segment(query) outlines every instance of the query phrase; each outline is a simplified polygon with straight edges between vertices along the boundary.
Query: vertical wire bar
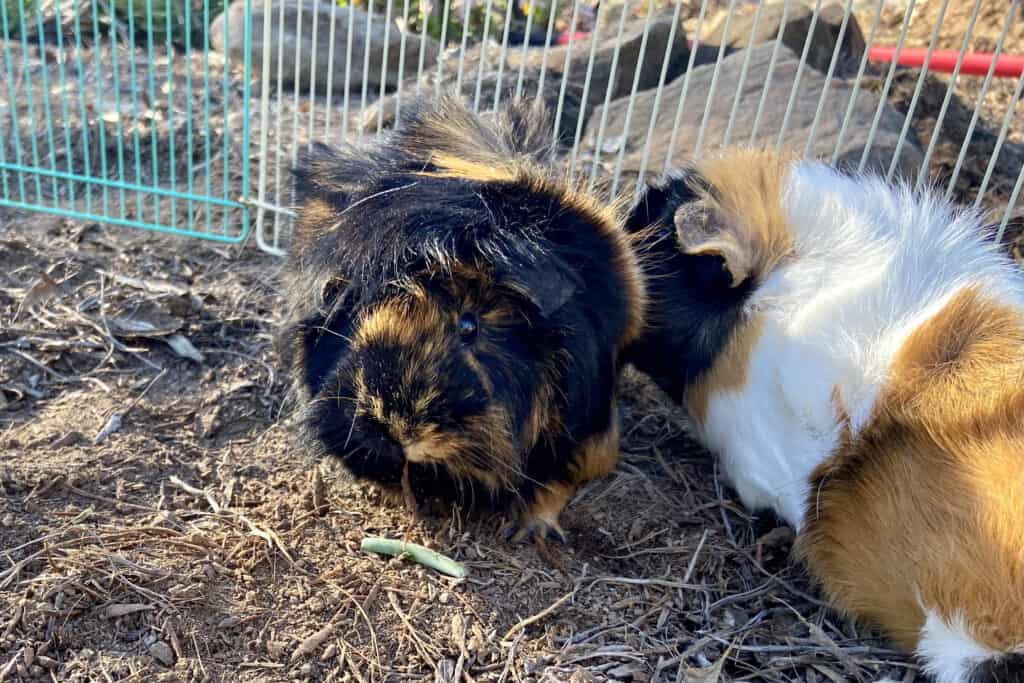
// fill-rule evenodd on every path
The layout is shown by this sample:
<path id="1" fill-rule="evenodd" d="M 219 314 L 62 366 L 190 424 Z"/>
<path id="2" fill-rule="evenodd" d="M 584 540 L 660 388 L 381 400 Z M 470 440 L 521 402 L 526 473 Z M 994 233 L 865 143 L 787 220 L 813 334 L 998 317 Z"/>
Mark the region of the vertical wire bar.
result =
<path id="1" fill-rule="evenodd" d="M 354 6 L 350 3 L 347 8 L 348 18 L 348 24 L 346 42 L 345 81 L 344 82 L 342 136 L 344 140 L 348 140 L 349 130 L 349 122 L 351 79 L 351 73 L 354 33 L 354 21 L 355 15 Z"/>
<path id="2" fill-rule="evenodd" d="M 316 108 L 316 83 L 317 73 L 316 69 L 317 61 L 317 49 L 318 29 L 321 17 L 319 0 L 314 0 L 310 13 L 312 25 L 311 32 L 311 43 L 309 73 L 309 115 L 307 135 L 307 149 L 312 149 Z"/>
<path id="3" fill-rule="evenodd" d="M 435 87 L 435 97 L 439 96 L 441 91 L 441 84 L 444 68 L 444 56 L 447 46 L 447 36 L 448 20 L 450 8 L 450 0 L 444 0 L 440 41 L 438 58 L 437 59 L 437 65 Z"/>
<path id="4" fill-rule="evenodd" d="M 328 58 L 325 94 L 326 100 L 326 104 L 324 130 L 324 136 L 325 140 L 329 140 L 330 134 L 331 114 L 333 94 L 334 61 L 335 47 L 336 19 L 336 13 L 338 5 L 336 0 L 332 0 L 329 25 Z"/>
<path id="5" fill-rule="evenodd" d="M 384 109 L 382 105 L 386 92 L 386 88 L 389 58 L 390 36 L 390 31 L 392 20 L 392 10 L 393 0 L 386 0 L 386 10 L 384 36 L 384 43 L 382 55 L 381 75 L 381 79 L 377 112 L 377 124 L 376 135 L 379 137 L 383 129 L 383 115 Z"/>
<path id="6" fill-rule="evenodd" d="M 506 65 L 507 53 L 509 44 L 511 15 L 513 4 L 516 0 L 507 0 L 502 42 L 499 58 L 498 74 L 496 80 L 495 96 L 493 110 L 497 111 L 501 98 L 501 91 L 504 69 Z"/>
<path id="7" fill-rule="evenodd" d="M 455 91 L 461 97 L 462 93 L 461 89 L 464 66 L 464 60 L 467 44 L 469 32 L 470 12 L 473 0 L 464 0 L 464 7 L 462 31 L 458 60 Z"/>
<path id="8" fill-rule="evenodd" d="M 564 59 L 563 64 L 561 80 L 556 108 L 556 112 L 553 124 L 552 139 L 553 145 L 557 145 L 558 139 L 558 132 L 564 104 L 564 99 L 571 75 L 570 70 L 573 53 L 574 33 L 575 35 L 577 25 L 579 8 L 583 0 L 574 0 L 573 5 L 569 28 L 569 37 Z"/>
<path id="9" fill-rule="evenodd" d="M 976 0 L 954 69 L 949 81 L 944 99 L 932 131 L 930 140 L 921 166 L 918 173 L 915 188 L 919 188 L 927 177 L 929 164 L 936 145 L 938 141 L 948 107 L 957 83 L 964 59 L 969 48 L 970 42 L 981 5 L 981 0 Z"/>
<path id="10" fill-rule="evenodd" d="M 755 143 L 765 105 L 770 91 L 777 61 L 781 49 L 784 32 L 780 28 L 776 36 L 775 42 L 769 62 L 768 70 L 757 109 L 752 126 L 748 146 L 753 147 Z M 783 0 L 780 27 L 786 26 L 790 0 Z"/>
<path id="11" fill-rule="evenodd" d="M 1016 205 L 1024 185 L 1024 166 L 1019 173 L 997 233 L 995 240 L 996 245 L 1002 244 L 1001 243 L 1012 212 Z"/>
<path id="12" fill-rule="evenodd" d="M 263 50 L 261 56 L 260 117 L 259 152 L 259 161 L 257 183 L 256 237 L 259 248 L 274 254 L 278 251 L 276 241 L 276 230 L 273 244 L 267 245 L 263 239 L 263 228 L 266 217 L 266 188 L 270 118 L 270 63 L 272 35 L 271 26 L 272 0 L 263 0 L 263 10 L 262 38 Z"/>
<path id="13" fill-rule="evenodd" d="M 532 27 L 533 19 L 533 4 L 531 3 L 527 12 L 523 43 L 520 50 L 520 61 L 514 94 L 514 98 L 518 99 L 521 95 L 525 71 L 526 57 L 529 46 L 529 39 Z M 508 0 L 510 11 L 513 2 L 518 0 Z M 506 19 L 507 23 L 511 19 Z M 497 101 L 495 106 L 497 108 Z"/>
<path id="14" fill-rule="evenodd" d="M 109 33 L 111 45 L 112 61 L 112 77 L 114 93 L 114 105 L 116 112 L 117 155 L 118 177 L 123 186 L 119 190 L 120 218 L 126 219 L 126 197 L 123 185 L 125 181 L 124 170 L 124 133 L 122 121 L 122 110 L 121 101 L 118 51 L 116 30 L 118 22 L 115 3 L 110 2 L 107 7 L 110 13 L 111 24 Z"/>
<path id="15" fill-rule="evenodd" d="M 212 197 L 210 168 L 212 159 L 210 137 L 211 108 L 210 91 L 210 0 L 203 0 L 203 60 L 204 120 L 206 124 L 206 129 L 204 137 L 204 190 L 207 197 Z M 206 217 L 206 224 L 205 231 L 210 232 L 212 228 L 212 207 L 211 203 L 206 203 L 205 209 Z M 265 15 L 264 22 L 269 21 L 269 16 Z"/>
<path id="16" fill-rule="evenodd" d="M 186 126 L 187 190 L 190 196 L 194 194 L 193 123 L 194 114 L 193 109 L 192 64 L 192 23 L 191 10 L 192 0 L 185 0 L 185 54 L 186 76 Z M 190 199 L 188 203 L 187 215 L 188 219 L 188 229 L 192 231 L 195 210 L 194 201 Z"/>
<path id="17" fill-rule="evenodd" d="M 67 157 L 67 166 L 69 175 L 74 173 L 74 158 L 72 138 L 70 127 L 70 111 L 68 105 L 68 95 L 65 63 L 67 58 L 64 43 L 62 23 L 60 13 L 60 0 L 55 1 L 58 19 L 55 23 L 58 49 L 58 64 L 60 88 L 61 92 L 62 116 L 64 120 L 64 139 Z M 68 179 L 69 204 L 73 209 L 75 202 L 75 191 L 74 180 Z M 6 190 L 6 174 L 4 174 L 5 186 Z M 1 148 L 6 143 L 0 143 Z"/>
<path id="18" fill-rule="evenodd" d="M 842 146 L 859 93 L 862 80 L 868 61 L 868 56 L 873 45 L 885 0 L 877 0 L 876 8 L 859 66 L 857 74 L 853 82 L 852 90 L 830 162 L 833 166 L 837 164 Z"/>
<path id="19" fill-rule="evenodd" d="M 745 55 L 741 70 L 731 111 L 723 137 L 722 146 L 724 147 L 730 144 L 732 131 L 738 111 L 753 51 L 754 41 L 760 22 L 765 2 L 758 2 L 754 17 L 750 35 L 746 46 Z M 780 33 L 786 23 L 780 23 Z"/>
<path id="20" fill-rule="evenodd" d="M 925 61 L 921 68 L 899 138 L 886 175 L 886 180 L 891 180 L 896 170 L 905 140 L 910 127 L 919 97 L 928 74 L 931 59 L 941 28 L 949 0 L 943 0 L 932 34 L 926 54 Z"/>
<path id="21" fill-rule="evenodd" d="M 694 32 L 694 37 L 691 45 L 687 69 L 683 79 L 683 85 L 677 106 L 672 130 L 663 168 L 663 172 L 667 173 L 671 167 L 671 163 L 676 142 L 688 93 L 691 78 L 698 50 L 700 45 L 702 28 L 709 0 L 703 0 Z M 604 107 L 607 107 L 607 99 Z"/>
<path id="22" fill-rule="evenodd" d="M 244 157 L 242 164 L 242 197 L 248 197 L 250 190 L 250 168 L 248 160 L 251 153 L 250 144 L 251 136 L 251 50 L 247 49 L 245 53 L 243 68 L 243 115 L 241 150 Z M 245 0 L 245 23 L 243 31 L 243 42 L 247 47 L 252 45 L 252 15 L 251 8 L 252 0 Z M 249 223 L 249 216 L 248 209 L 242 209 L 242 224 L 239 234 L 240 238 L 248 233 Z"/>
<path id="23" fill-rule="evenodd" d="M 655 96 L 640 164 L 635 192 L 636 199 L 638 198 L 645 184 L 644 180 L 649 159 L 651 145 L 656 125 L 671 55 L 679 22 L 682 0 L 676 0 L 671 26 Z"/>
<path id="24" fill-rule="evenodd" d="M 2 28 L 4 40 L 4 53 L 7 78 L 8 97 L 10 104 L 9 108 L 12 125 L 12 140 L 14 144 L 15 160 L 18 167 L 23 166 L 22 149 L 21 145 L 17 106 L 17 98 L 15 90 L 15 81 L 10 48 L 10 33 L 8 21 L 7 2 L 0 2 L 0 20 L 2 20 Z M 19 187 L 19 198 L 22 203 L 26 203 L 25 173 L 18 170 L 17 175 Z M 83 131 L 87 128 L 83 125 Z"/>
<path id="25" fill-rule="evenodd" d="M 950 200 L 963 163 L 978 120 L 983 109 L 985 97 L 989 91 L 998 60 L 1002 53 L 1007 35 L 1016 15 L 1019 0 L 1012 0 L 1008 12 L 987 73 L 974 107 L 971 120 L 964 137 L 958 157 L 945 193 L 945 200 Z"/>
<path id="26" fill-rule="evenodd" d="M 723 30 L 722 43 L 719 47 L 708 93 L 705 103 L 704 113 L 699 127 L 694 156 L 698 160 L 701 156 L 707 121 L 709 121 L 712 104 L 717 86 L 726 47 L 725 37 L 729 35 L 729 29 L 737 0 L 730 0 Z"/>
<path id="27" fill-rule="evenodd" d="M 990 156 L 987 168 L 973 205 L 973 209 L 978 209 L 986 191 L 1002 148 L 1007 136 L 1010 123 L 1014 120 L 1015 111 L 1024 89 L 1024 73 L 1022 73 L 1016 86 L 1001 127 L 996 143 Z"/>
<path id="28" fill-rule="evenodd" d="M 276 97 L 274 154 L 275 196 L 274 203 L 280 207 L 282 201 L 282 169 L 283 165 L 282 138 L 284 111 L 283 86 L 284 70 L 284 49 L 283 38 L 285 26 L 285 3 L 281 2 L 279 6 L 278 19 L 278 41 L 275 47 L 277 51 Z M 273 242 L 274 248 L 278 248 L 280 244 L 281 216 L 280 212 L 274 212 L 273 235 Z M 226 7 L 230 0 L 223 0 Z M 351 20 L 348 32 L 351 36 Z"/>
<path id="29" fill-rule="evenodd" d="M 298 146 L 298 123 L 299 103 L 301 87 L 301 60 L 302 20 L 303 0 L 297 0 L 296 7 L 296 17 L 295 24 L 296 40 L 294 72 L 294 83 L 292 121 L 292 132 L 289 157 L 291 165 L 294 166 L 297 160 Z M 292 183 L 291 204 L 296 204 L 296 189 Z"/>
<path id="30" fill-rule="evenodd" d="M 152 0 L 146 0 L 147 52 L 148 63 L 147 74 L 149 97 L 149 108 L 151 155 L 152 172 L 151 185 L 155 189 L 159 183 L 159 163 L 157 123 L 157 105 L 155 81 L 154 32 Z M 161 207 L 160 195 L 153 192 L 154 213 L 153 224 L 160 224 Z"/>
<path id="31" fill-rule="evenodd" d="M 128 46 L 129 57 L 130 85 L 132 113 L 132 122 L 135 184 L 137 188 L 142 188 L 141 161 L 141 143 L 139 131 L 138 84 L 135 42 Z M 133 42 L 136 36 L 134 12 L 134 2 L 127 2 L 128 30 Z M 137 189 L 135 193 L 136 197 L 136 219 L 143 220 L 144 211 L 141 190 Z"/>
<path id="32" fill-rule="evenodd" d="M 370 73 L 370 59 L 373 11 L 373 0 L 367 0 L 366 33 L 365 38 L 361 96 L 360 117 L 365 114 L 367 106 L 369 73 Z M 365 126 L 361 124 L 358 128 L 357 139 L 361 142 Z"/>
<path id="33" fill-rule="evenodd" d="M 229 103 L 230 105 L 230 60 L 225 57 L 223 68 L 223 107 L 224 121 L 223 146 L 222 152 L 223 156 L 223 198 L 227 200 L 230 196 L 230 163 L 230 139 L 231 125 Z M 229 213 L 226 209 L 223 213 L 221 232 L 227 235 L 228 229 Z M 224 21 L 224 46 L 230 45 L 228 27 L 231 21 Z M 299 92 L 299 82 L 298 73 L 296 76 L 295 93 Z M 246 42 L 246 60 L 248 60 L 250 42 Z M 228 12 L 228 1 L 224 1 L 224 11 Z M 299 67 L 299 61 L 297 57 L 296 62 L 296 72 Z M 299 12 L 301 15 L 301 0 L 299 0 Z M 246 20 L 247 24 L 252 20 L 247 16 Z M 248 165 L 243 163 L 243 168 Z M 248 12 L 248 0 L 246 6 Z M 249 152 L 245 150 L 247 157 Z M 297 44 L 301 41 L 300 37 Z"/>
<path id="34" fill-rule="evenodd" d="M 602 12 L 599 4 L 592 35 L 590 37 L 591 43 L 580 103 L 580 109 L 578 113 L 570 157 L 569 176 L 574 177 L 577 158 L 582 136 L 582 132 L 587 113 L 586 109 L 589 95 L 596 53 L 596 47 L 600 40 Z M 558 125 L 556 121 L 556 143 L 557 137 Z M 567 73 L 562 79 L 567 81 Z M 675 28 L 673 24 L 673 33 Z M 669 42 L 671 46 L 671 37 Z"/>
<path id="35" fill-rule="evenodd" d="M 409 31 L 409 23 L 410 0 L 403 0 L 403 18 L 399 49 L 398 77 L 396 85 L 394 126 L 396 126 L 400 113 L 402 94 L 407 43 L 407 39 Z"/>
<path id="36" fill-rule="evenodd" d="M 172 9 L 170 0 L 166 0 L 166 15 L 165 20 L 167 35 L 166 34 L 168 93 L 168 118 L 169 140 L 169 178 L 172 191 L 176 192 L 176 152 L 174 114 L 175 100 L 174 75 L 173 71 L 174 59 L 174 54 L 172 36 Z M 170 205 L 170 226 L 177 227 L 177 200 L 172 198 Z M 225 162 L 225 183 L 227 183 L 228 169 L 227 156 Z M 225 189 L 225 200 L 229 195 Z M 225 45 L 229 44 L 225 40 Z"/>
<path id="37" fill-rule="evenodd" d="M 8 175 L 8 171 L 5 165 L 7 163 L 7 134 L 0 119 L 0 187 L 2 187 L 2 194 L 0 194 L 0 199 L 11 199 Z M 9 38 L 6 27 L 6 2 L 0 2 L 0 10 L 4 15 L 0 29 L 0 41 L 6 46 Z M 16 115 L 13 97 L 7 110 L 12 114 L 12 118 Z M 74 172 L 70 168 L 69 173 Z M 10 78 L 7 83 L 10 84 Z"/>
<path id="38" fill-rule="evenodd" d="M 25 30 L 24 7 L 23 3 L 19 2 L 18 7 L 19 24 L 21 35 L 20 40 L 22 48 L 22 73 L 24 82 L 29 121 L 35 124 L 36 120 L 35 111 L 35 97 L 32 85 L 32 78 L 29 68 L 30 60 L 28 48 L 28 38 Z M 40 159 L 37 139 L 33 129 L 29 131 L 30 147 L 34 168 L 40 168 Z M 37 203 L 43 204 L 40 175 L 34 172 L 33 177 L 35 182 L 36 198 Z M 16 101 L 12 99 L 11 106 L 14 107 Z"/>
<path id="39" fill-rule="evenodd" d="M 487 41 L 489 37 L 489 33 L 493 0 L 486 0 L 485 8 L 483 34 L 480 43 L 479 60 L 475 85 L 473 103 L 473 109 L 474 113 L 479 112 L 479 106 L 481 95 L 483 73 L 487 60 Z"/>
<path id="40" fill-rule="evenodd" d="M 847 0 L 842 22 L 836 39 L 836 43 L 826 75 L 822 90 L 808 136 L 804 151 L 804 157 L 810 156 L 817 127 L 830 89 L 831 83 L 839 57 L 851 14 L 854 0 Z"/>
<path id="41" fill-rule="evenodd" d="M 44 112 L 50 164 L 50 170 L 55 174 L 51 176 L 54 198 L 53 196 L 54 207 L 59 206 L 59 185 L 56 175 L 56 148 L 54 140 L 54 132 L 55 128 L 53 120 L 50 96 L 49 80 L 42 20 L 42 9 L 41 0 L 35 0 L 35 12 L 37 24 L 40 54 L 42 63 L 41 75 Z"/>
<path id="42" fill-rule="evenodd" d="M 596 181 L 599 162 L 603 148 L 612 93 L 613 93 L 626 18 L 629 10 L 629 0 L 623 0 L 616 39 L 609 72 L 609 77 L 603 102 L 601 115 L 591 163 L 590 175 L 588 183 L 588 188 L 592 189 Z"/>
<path id="43" fill-rule="evenodd" d="M 816 0 L 815 6 L 799 62 L 779 133 L 776 143 L 776 150 L 780 150 L 783 145 L 791 116 L 799 91 L 800 83 L 809 53 L 812 40 L 821 9 L 822 0 Z"/>
<path id="44" fill-rule="evenodd" d="M 551 0 L 545 41 L 542 52 L 542 61 L 536 96 L 537 101 L 541 101 L 543 97 L 543 88 L 547 72 L 549 50 L 552 40 L 554 26 L 558 3 L 558 0 Z"/>
<path id="45" fill-rule="evenodd" d="M 622 134 L 622 143 L 619 148 L 610 194 L 612 200 L 616 197 L 624 159 L 627 139 L 630 131 L 632 115 L 642 71 L 650 28 L 655 12 L 657 0 L 649 0 L 648 9 L 642 36 L 630 94 Z"/>
<path id="46" fill-rule="evenodd" d="M 901 30 L 896 43 L 894 52 L 881 93 L 879 95 L 879 100 L 866 143 L 863 150 L 857 169 L 857 173 L 863 173 L 869 156 L 882 114 L 888 102 L 888 94 L 890 90 L 904 42 L 914 10 L 916 0 L 909 0 Z"/>
<path id="47" fill-rule="evenodd" d="M 415 89 L 415 94 L 418 98 L 420 94 L 425 63 L 425 54 L 428 32 L 427 34 L 430 12 L 427 0 L 419 0 L 418 5 L 421 18 L 421 23 L 420 44 L 418 58 L 417 73 Z M 396 125 L 398 121 L 397 108 L 396 108 Z"/>
<path id="48" fill-rule="evenodd" d="M 104 108 L 103 103 L 103 92 L 104 88 L 103 75 L 100 59 L 101 50 L 99 49 L 100 41 L 97 0 L 91 0 L 93 27 L 95 74 L 98 80 L 96 90 L 99 145 L 102 179 L 109 180 L 107 165 L 106 154 L 107 147 L 106 142 L 105 121 L 103 119 Z M 103 216 L 110 216 L 109 207 L 109 194 L 107 185 L 103 183 L 102 196 Z"/>

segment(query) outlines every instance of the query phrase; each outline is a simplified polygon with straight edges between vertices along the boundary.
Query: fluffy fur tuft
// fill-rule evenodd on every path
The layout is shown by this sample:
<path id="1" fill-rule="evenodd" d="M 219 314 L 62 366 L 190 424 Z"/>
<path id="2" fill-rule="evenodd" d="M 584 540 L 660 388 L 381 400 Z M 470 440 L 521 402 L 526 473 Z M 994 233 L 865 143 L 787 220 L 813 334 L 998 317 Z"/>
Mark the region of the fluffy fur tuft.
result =
<path id="1" fill-rule="evenodd" d="M 686 404 L 699 438 L 722 458 L 723 468 L 746 506 L 773 509 L 800 532 L 798 551 L 839 609 L 881 626 L 902 647 L 917 652 L 940 683 L 972 683 L 977 680 L 1014 681 L 1024 638 L 1024 300 L 1024 282 L 1010 261 L 995 251 L 977 214 L 957 211 L 933 195 L 868 177 L 847 176 L 814 162 L 786 160 L 746 150 L 695 166 L 653 185 L 629 223 L 653 257 L 648 268 L 652 306 L 649 329 L 627 356 Z"/>
<path id="2" fill-rule="evenodd" d="M 643 324 L 645 295 L 642 277 L 627 237 L 613 211 L 552 171 L 550 131 L 543 110 L 516 103 L 488 119 L 472 114 L 459 99 L 449 98 L 410 107 L 398 128 L 367 148 L 342 152 L 319 146 L 301 160 L 295 175 L 302 199 L 289 273 L 291 313 L 283 335 L 287 359 L 303 399 L 305 433 L 314 449 L 339 457 L 355 475 L 392 485 L 407 477 L 415 494 L 517 508 L 524 528 L 558 531 L 557 516 L 579 483 L 613 469 L 619 449 L 613 394 L 619 350 L 637 335 Z"/>

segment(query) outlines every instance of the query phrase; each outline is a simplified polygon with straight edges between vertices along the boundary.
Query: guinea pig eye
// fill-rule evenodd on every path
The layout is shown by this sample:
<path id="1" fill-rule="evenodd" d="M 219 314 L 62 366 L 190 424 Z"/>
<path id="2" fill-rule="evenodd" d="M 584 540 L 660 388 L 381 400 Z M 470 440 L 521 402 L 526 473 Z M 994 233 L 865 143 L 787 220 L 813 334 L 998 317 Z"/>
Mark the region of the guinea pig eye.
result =
<path id="1" fill-rule="evenodd" d="M 478 330 L 478 323 L 476 315 L 467 311 L 461 315 L 458 322 L 459 333 L 464 343 L 470 343 L 476 338 Z"/>

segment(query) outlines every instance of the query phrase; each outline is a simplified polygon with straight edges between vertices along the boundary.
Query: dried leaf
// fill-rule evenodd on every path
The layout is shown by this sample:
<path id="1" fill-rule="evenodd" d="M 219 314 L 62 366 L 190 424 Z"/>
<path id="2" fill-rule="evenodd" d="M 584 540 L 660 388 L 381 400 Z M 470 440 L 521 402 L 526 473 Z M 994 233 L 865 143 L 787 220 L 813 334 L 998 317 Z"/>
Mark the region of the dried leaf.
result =
<path id="1" fill-rule="evenodd" d="M 149 604 L 133 603 L 126 603 L 122 604 L 114 604 L 107 607 L 104 614 L 107 619 L 120 617 L 139 612 L 153 610 L 154 606 Z"/>
<path id="2" fill-rule="evenodd" d="M 178 334 L 163 339 L 178 356 L 192 360 L 198 363 L 203 363 L 204 357 L 184 335 Z"/>
<path id="3" fill-rule="evenodd" d="M 108 319 L 108 324 L 112 333 L 117 336 L 124 337 L 139 337 L 150 338 L 167 336 L 177 331 L 181 326 L 181 321 L 175 318 L 153 319 L 115 317 Z"/>
<path id="4" fill-rule="evenodd" d="M 54 296 L 59 291 L 60 287 L 47 273 L 41 273 L 39 278 L 26 292 L 13 318 L 17 320 L 23 310 L 30 310 L 44 303 Z"/>

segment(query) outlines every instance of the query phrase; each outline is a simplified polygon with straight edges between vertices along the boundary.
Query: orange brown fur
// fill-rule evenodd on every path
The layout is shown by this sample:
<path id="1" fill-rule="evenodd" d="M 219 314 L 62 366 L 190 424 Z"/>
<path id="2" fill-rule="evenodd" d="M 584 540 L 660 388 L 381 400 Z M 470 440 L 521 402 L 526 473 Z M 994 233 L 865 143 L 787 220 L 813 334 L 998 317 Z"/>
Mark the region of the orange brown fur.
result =
<path id="1" fill-rule="evenodd" d="M 689 413 L 699 422 L 703 422 L 706 417 L 710 398 L 715 394 L 740 389 L 746 385 L 752 352 L 762 334 L 763 326 L 763 318 L 755 316 L 735 328 L 725 347 L 707 372 L 703 373 L 686 391 L 686 403 Z"/>
<path id="2" fill-rule="evenodd" d="M 1024 644 L 1024 371 L 1024 319 L 1018 311 L 991 300 L 976 289 L 964 289 L 905 341 L 891 369 L 891 376 L 865 429 L 844 443 L 814 474 L 807 526 L 799 550 L 834 603 L 881 626 L 905 649 L 915 648 L 925 619 L 923 604 L 948 621 L 963 615 L 971 639 L 995 651 L 1006 651 Z"/>
<path id="3" fill-rule="evenodd" d="M 696 231 L 679 230 L 681 248 L 690 253 L 714 253 L 722 256 L 733 276 L 733 284 L 737 285 L 749 276 L 760 277 L 772 271 L 792 250 L 792 236 L 780 203 L 787 178 L 789 159 L 773 151 L 734 149 L 699 164 L 697 169 L 711 187 L 701 203 L 707 221 L 714 223 Z"/>

